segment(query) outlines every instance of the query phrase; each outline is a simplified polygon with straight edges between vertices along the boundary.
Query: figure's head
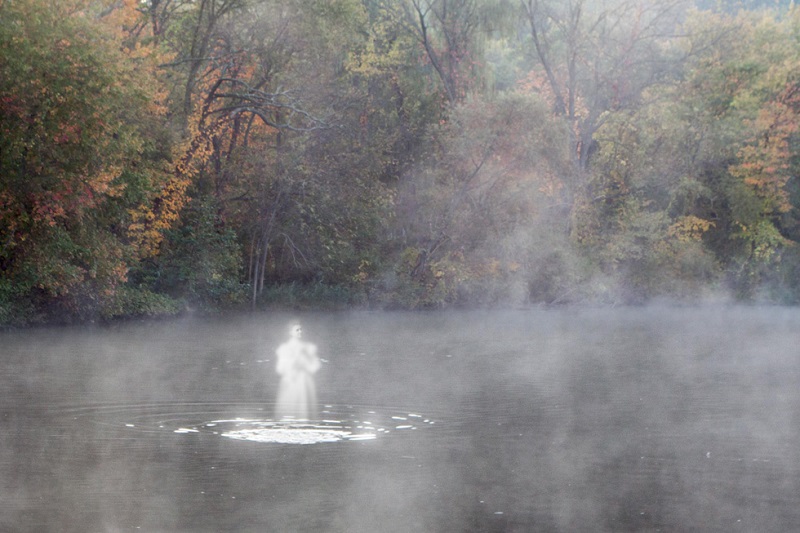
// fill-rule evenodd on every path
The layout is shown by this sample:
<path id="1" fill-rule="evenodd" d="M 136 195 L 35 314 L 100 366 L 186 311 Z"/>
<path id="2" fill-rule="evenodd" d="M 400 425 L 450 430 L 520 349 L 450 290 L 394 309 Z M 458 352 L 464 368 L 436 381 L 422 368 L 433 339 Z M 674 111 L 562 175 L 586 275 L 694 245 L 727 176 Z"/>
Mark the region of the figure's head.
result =
<path id="1" fill-rule="evenodd" d="M 290 335 L 295 338 L 300 338 L 302 335 L 302 328 L 300 324 L 298 323 L 293 323 L 290 328 Z"/>

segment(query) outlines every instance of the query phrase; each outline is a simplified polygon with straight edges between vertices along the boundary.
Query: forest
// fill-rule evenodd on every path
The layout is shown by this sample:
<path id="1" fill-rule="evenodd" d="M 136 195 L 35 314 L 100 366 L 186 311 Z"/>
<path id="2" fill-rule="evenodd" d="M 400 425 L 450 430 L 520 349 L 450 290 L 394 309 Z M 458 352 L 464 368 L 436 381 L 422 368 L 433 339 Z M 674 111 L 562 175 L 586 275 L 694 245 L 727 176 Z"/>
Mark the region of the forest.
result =
<path id="1" fill-rule="evenodd" d="M 271 307 L 412 309 L 546 305 L 635 305 L 650 302 L 751 302 L 790 305 L 800 303 L 800 10 L 790 2 L 655 0 L 0 0 L 0 324 L 9 326 Z"/>

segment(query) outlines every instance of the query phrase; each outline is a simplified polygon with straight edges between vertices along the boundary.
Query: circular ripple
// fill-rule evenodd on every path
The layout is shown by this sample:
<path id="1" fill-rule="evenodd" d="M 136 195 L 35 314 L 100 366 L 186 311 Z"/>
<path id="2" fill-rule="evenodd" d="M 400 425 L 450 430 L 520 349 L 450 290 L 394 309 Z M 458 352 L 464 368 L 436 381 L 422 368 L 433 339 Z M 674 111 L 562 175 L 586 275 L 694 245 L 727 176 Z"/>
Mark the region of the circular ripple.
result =
<path id="1" fill-rule="evenodd" d="M 380 409 L 361 406 L 342 406 L 326 405 L 322 411 L 321 420 L 276 420 L 264 415 L 272 412 L 274 406 L 249 403 L 227 402 L 223 403 L 186 403 L 111 405 L 74 408 L 69 410 L 74 420 L 81 420 L 92 423 L 95 427 L 95 434 L 106 432 L 122 433 L 132 437 L 159 434 L 217 436 L 234 440 L 276 444 L 312 444 L 374 440 L 395 432 L 414 431 L 433 426 L 436 422 L 428 417 L 415 413 L 393 408 Z"/>
<path id="2" fill-rule="evenodd" d="M 204 428 L 220 428 L 220 435 L 227 438 L 264 443 L 295 444 L 310 444 L 332 442 L 347 440 L 374 440 L 377 436 L 377 432 L 367 429 L 355 430 L 337 421 L 324 421 L 311 423 L 291 422 L 284 421 L 278 422 L 267 420 L 248 420 L 239 419 L 214 421 L 205 424 Z M 181 428 L 175 432 L 184 432 Z M 195 429 L 188 431 L 200 431 Z"/>

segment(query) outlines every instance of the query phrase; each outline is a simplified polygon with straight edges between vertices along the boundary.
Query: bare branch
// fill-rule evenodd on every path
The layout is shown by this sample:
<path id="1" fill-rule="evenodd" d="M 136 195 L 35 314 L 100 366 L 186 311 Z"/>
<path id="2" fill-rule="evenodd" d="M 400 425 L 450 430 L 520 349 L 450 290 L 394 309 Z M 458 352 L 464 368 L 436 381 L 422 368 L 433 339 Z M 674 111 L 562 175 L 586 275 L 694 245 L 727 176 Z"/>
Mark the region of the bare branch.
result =
<path id="1" fill-rule="evenodd" d="M 266 124 L 277 129 L 302 132 L 324 129 L 331 127 L 324 119 L 313 115 L 302 107 L 297 99 L 292 95 L 291 91 L 284 91 L 268 92 L 251 86 L 243 80 L 231 78 L 220 78 L 220 86 L 226 84 L 237 90 L 231 90 L 226 92 L 214 91 L 209 97 L 229 102 L 221 107 L 213 110 L 213 113 L 235 115 L 242 113 L 250 113 L 258 117 Z M 278 119 L 280 114 L 285 114 L 285 120 Z"/>

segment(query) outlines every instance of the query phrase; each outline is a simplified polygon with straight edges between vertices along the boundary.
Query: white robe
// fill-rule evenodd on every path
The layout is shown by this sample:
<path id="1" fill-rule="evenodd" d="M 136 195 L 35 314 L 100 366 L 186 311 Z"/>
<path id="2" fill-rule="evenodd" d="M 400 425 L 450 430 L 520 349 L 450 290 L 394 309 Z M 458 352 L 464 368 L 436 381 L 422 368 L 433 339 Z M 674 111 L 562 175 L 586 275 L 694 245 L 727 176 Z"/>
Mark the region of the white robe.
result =
<path id="1" fill-rule="evenodd" d="M 277 358 L 276 371 L 281 376 L 276 407 L 276 415 L 277 419 L 288 418 L 309 420 L 316 417 L 317 400 L 316 391 L 313 375 L 320 367 L 316 346 L 296 338 L 292 338 L 277 349 Z"/>

